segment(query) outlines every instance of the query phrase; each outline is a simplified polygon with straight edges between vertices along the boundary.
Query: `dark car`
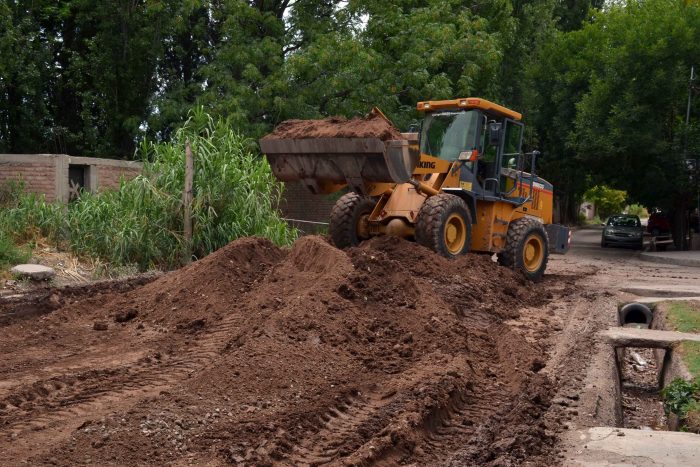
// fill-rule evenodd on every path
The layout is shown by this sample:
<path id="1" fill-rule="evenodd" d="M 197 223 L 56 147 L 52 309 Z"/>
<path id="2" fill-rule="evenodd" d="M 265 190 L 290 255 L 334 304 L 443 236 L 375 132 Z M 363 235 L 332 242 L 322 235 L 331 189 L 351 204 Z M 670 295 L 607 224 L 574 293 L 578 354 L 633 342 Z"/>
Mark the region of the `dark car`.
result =
<path id="1" fill-rule="evenodd" d="M 643 227 L 638 216 L 634 215 L 618 214 L 609 217 L 602 234 L 601 243 L 602 248 L 612 245 L 631 246 L 640 249 L 643 247 Z"/>
<path id="2" fill-rule="evenodd" d="M 651 235 L 655 237 L 661 235 L 665 235 L 669 233 L 671 229 L 669 220 L 666 214 L 657 211 L 652 213 L 648 219 L 647 230 Z"/>
<path id="3" fill-rule="evenodd" d="M 648 220 L 647 231 L 654 237 L 671 235 L 672 223 L 669 217 L 665 212 L 657 211 L 651 214 Z M 698 216 L 696 212 L 691 212 L 688 217 L 689 227 L 694 233 L 700 233 L 700 226 L 698 223 Z"/>

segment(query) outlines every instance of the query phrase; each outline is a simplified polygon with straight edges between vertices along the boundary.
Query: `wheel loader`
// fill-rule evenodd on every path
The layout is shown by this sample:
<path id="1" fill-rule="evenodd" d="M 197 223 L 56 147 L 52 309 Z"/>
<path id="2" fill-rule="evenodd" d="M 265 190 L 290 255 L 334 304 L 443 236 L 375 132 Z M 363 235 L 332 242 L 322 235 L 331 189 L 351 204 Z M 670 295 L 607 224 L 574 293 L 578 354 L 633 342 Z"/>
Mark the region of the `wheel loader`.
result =
<path id="1" fill-rule="evenodd" d="M 447 257 L 455 257 L 470 252 L 497 254 L 499 264 L 520 269 L 530 280 L 539 280 L 544 273 L 550 253 L 566 253 L 572 237 L 568 228 L 552 223 L 553 201 L 553 185 L 535 175 L 537 152 L 521 153 L 524 127 L 521 114 L 482 98 L 461 98 L 457 99 L 418 102 L 417 109 L 424 115 L 418 132 L 402 133 L 400 138 L 384 141 L 378 138 L 275 138 L 274 133 L 260 140 L 261 149 L 268 159 L 274 174 L 281 182 L 299 181 L 313 193 L 321 194 L 347 190 L 337 201 L 330 215 L 329 232 L 336 247 L 346 248 L 377 235 L 394 235 L 413 240 Z M 377 108 L 374 113 L 384 117 Z"/>

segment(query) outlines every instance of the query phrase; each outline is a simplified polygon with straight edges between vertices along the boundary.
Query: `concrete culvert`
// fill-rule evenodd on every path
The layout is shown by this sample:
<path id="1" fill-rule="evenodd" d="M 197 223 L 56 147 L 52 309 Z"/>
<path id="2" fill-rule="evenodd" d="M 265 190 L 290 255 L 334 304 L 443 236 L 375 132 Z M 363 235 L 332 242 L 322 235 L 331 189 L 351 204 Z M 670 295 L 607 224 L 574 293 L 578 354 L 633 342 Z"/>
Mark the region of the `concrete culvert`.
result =
<path id="1" fill-rule="evenodd" d="M 641 303 L 630 303 L 620 308 L 619 315 L 620 323 L 622 326 L 635 325 L 641 325 L 642 327 L 649 328 L 652 322 L 653 314 L 649 307 Z"/>

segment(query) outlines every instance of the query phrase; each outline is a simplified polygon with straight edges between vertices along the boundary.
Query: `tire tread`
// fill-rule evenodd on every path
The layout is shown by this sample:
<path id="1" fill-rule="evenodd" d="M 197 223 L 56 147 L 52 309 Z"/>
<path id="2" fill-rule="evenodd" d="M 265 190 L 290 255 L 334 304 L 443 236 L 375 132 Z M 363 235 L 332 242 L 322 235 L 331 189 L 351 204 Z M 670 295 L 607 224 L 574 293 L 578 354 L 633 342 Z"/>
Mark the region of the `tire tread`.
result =
<path id="1" fill-rule="evenodd" d="M 539 280 L 543 274 L 547 264 L 548 256 L 549 241 L 545 230 L 541 222 L 535 219 L 527 217 L 524 217 L 511 222 L 508 229 L 505 248 L 497 255 L 499 264 L 509 267 L 518 268 L 531 280 Z M 544 240 L 545 257 L 542 266 L 539 271 L 533 274 L 525 270 L 524 265 L 519 264 L 520 250 L 524 241 L 526 236 L 533 230 L 538 230 Z"/>
<path id="2" fill-rule="evenodd" d="M 465 202 L 460 198 L 454 195 L 441 193 L 428 198 L 420 209 L 417 221 L 415 227 L 415 238 L 418 243 L 431 249 L 445 256 L 451 256 L 444 247 L 442 236 L 442 222 L 447 212 L 457 209 L 462 210 L 467 229 L 466 247 L 463 253 L 468 252 L 471 245 L 471 230 L 472 222 L 469 210 Z"/>

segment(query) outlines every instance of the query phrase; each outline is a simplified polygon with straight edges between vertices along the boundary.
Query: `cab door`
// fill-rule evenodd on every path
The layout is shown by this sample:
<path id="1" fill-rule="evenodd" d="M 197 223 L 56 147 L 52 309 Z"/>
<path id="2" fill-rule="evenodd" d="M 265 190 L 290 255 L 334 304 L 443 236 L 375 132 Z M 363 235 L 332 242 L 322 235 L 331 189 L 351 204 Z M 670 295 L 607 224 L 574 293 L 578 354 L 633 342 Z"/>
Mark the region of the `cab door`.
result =
<path id="1" fill-rule="evenodd" d="M 504 124 L 503 136 L 499 160 L 500 162 L 500 190 L 502 195 L 507 197 L 513 194 L 517 187 L 518 180 L 520 176 L 519 174 L 522 170 L 520 158 L 524 126 L 522 123 L 506 118 Z"/>

